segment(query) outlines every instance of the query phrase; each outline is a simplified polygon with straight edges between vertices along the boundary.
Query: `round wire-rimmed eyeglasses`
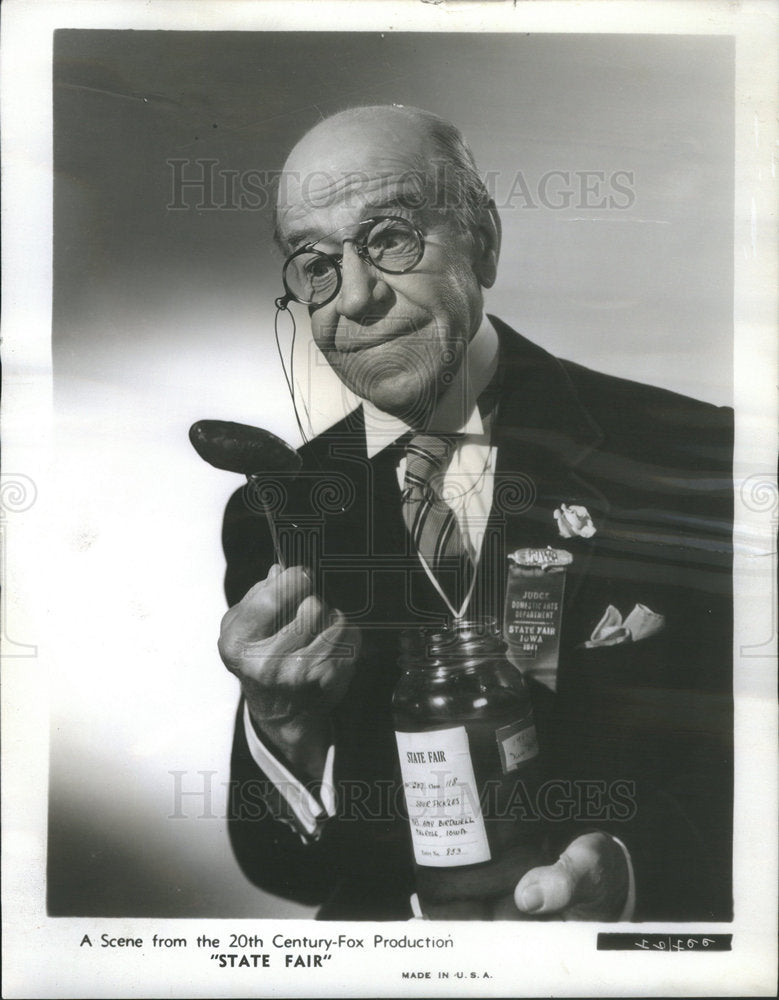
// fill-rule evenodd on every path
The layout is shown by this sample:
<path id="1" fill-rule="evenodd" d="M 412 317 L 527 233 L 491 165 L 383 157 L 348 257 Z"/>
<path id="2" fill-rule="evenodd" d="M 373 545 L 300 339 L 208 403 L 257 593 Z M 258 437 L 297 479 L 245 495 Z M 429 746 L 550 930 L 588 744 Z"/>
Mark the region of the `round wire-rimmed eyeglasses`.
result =
<path id="1" fill-rule="evenodd" d="M 425 246 L 423 235 L 409 220 L 393 216 L 378 216 L 364 220 L 356 225 L 363 232 L 351 240 L 358 256 L 384 273 L 403 274 L 413 269 L 422 259 Z M 323 306 L 335 298 L 341 288 L 343 254 L 329 254 L 315 247 L 346 229 L 356 227 L 344 227 L 299 248 L 288 257 L 283 267 L 282 278 L 288 297 L 306 306 Z"/>

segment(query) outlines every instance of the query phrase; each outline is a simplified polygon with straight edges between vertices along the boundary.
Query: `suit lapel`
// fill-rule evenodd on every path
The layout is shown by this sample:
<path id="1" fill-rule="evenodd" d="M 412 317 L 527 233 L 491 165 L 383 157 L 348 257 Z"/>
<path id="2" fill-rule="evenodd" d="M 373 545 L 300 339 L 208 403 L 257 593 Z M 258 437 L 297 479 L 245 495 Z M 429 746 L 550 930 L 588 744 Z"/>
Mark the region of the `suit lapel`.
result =
<path id="1" fill-rule="evenodd" d="M 578 504 L 587 507 L 597 527 L 604 525 L 609 513 L 609 501 L 586 475 L 586 458 L 603 443 L 603 433 L 582 404 L 563 365 L 547 352 L 526 340 L 494 317 L 490 317 L 500 337 L 503 386 L 493 432 L 493 442 L 498 448 L 493 512 L 497 523 L 503 520 L 507 553 L 519 547 L 558 547 L 568 549 L 574 557 L 566 585 L 566 606 L 574 602 L 585 576 L 592 556 L 593 542 L 583 538 L 562 539 L 553 512 L 563 504 Z"/>

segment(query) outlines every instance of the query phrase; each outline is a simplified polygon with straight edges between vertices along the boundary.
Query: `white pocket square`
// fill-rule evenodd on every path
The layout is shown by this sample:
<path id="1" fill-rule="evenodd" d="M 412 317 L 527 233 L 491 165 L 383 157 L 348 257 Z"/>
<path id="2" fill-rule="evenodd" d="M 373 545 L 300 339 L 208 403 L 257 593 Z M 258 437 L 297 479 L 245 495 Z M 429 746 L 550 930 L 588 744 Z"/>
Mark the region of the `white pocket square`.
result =
<path id="1" fill-rule="evenodd" d="M 635 642 L 652 637 L 662 631 L 665 626 L 665 617 L 640 604 L 636 605 L 624 621 L 618 609 L 610 605 L 593 631 L 589 640 L 584 644 L 586 648 L 595 648 L 620 644 L 628 642 Z"/>

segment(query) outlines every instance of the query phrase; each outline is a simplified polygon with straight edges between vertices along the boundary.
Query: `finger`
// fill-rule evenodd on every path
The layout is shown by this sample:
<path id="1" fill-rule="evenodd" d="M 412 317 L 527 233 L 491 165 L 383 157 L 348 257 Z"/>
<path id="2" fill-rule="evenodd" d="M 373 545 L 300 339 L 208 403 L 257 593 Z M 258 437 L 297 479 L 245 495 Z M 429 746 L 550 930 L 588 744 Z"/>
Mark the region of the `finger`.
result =
<path id="1" fill-rule="evenodd" d="M 268 598 L 275 601 L 278 612 L 277 620 L 273 632 L 277 631 L 286 624 L 294 620 L 304 599 L 315 592 L 312 576 L 304 566 L 295 566 L 287 569 L 282 569 L 267 581 Z"/>
<path id="2" fill-rule="evenodd" d="M 568 863 L 561 858 L 553 865 L 534 868 L 525 874 L 517 886 L 514 895 L 514 899 L 517 909 L 522 913 L 541 916 L 562 911 L 571 904 L 576 890 L 576 878 Z"/>
<path id="3" fill-rule="evenodd" d="M 627 890 L 627 867 L 622 853 L 611 837 L 601 832 L 593 832 L 581 836 L 572 841 L 554 865 L 533 869 L 522 878 L 515 892 L 515 901 L 520 911 L 539 916 L 567 911 L 567 915 L 580 919 L 611 919 L 621 907 Z"/>
<path id="4" fill-rule="evenodd" d="M 278 670 L 277 680 L 290 684 L 315 684 L 337 699 L 345 690 L 354 672 L 355 662 L 360 646 L 360 629 L 347 625 L 341 614 L 336 612 L 334 623 L 321 631 L 327 616 L 326 608 L 318 598 L 312 596 L 304 600 L 294 622 L 285 627 L 273 638 L 272 645 L 262 644 L 261 654 L 265 668 L 273 662 Z"/>
<path id="5" fill-rule="evenodd" d="M 361 633 L 359 628 L 348 624 L 341 612 L 331 612 L 328 619 L 330 624 L 313 639 L 307 651 L 315 662 L 312 679 L 319 678 L 321 683 L 326 683 L 330 669 L 335 669 L 339 674 L 343 674 L 343 667 L 353 668 L 361 649 Z"/>
<path id="6" fill-rule="evenodd" d="M 360 647 L 360 634 L 358 629 L 348 625 L 341 612 L 330 612 L 319 598 L 313 595 L 303 600 L 294 620 L 277 633 L 272 649 L 265 650 L 272 655 L 287 655 L 294 652 L 299 661 L 305 663 L 308 672 L 326 661 L 355 659 Z"/>
<path id="7" fill-rule="evenodd" d="M 296 610 L 294 617 L 286 624 L 280 628 L 273 638 L 273 643 L 268 652 L 274 655 L 285 655 L 292 652 L 300 652 L 309 653 L 308 647 L 322 631 L 326 624 L 326 609 L 321 599 L 314 595 L 310 595 L 303 598 Z"/>
<path id="8" fill-rule="evenodd" d="M 235 644 L 249 643 L 272 636 L 287 623 L 293 620 L 302 601 L 312 592 L 313 586 L 312 580 L 303 567 L 297 566 L 284 570 L 280 569 L 253 587 L 225 616 L 223 633 L 229 629 L 230 639 Z"/>
<path id="9" fill-rule="evenodd" d="M 361 646 L 361 634 L 359 629 L 348 623 L 343 613 L 337 610 L 329 611 L 327 627 L 312 641 L 312 651 L 330 658 L 349 659 L 356 659 L 359 654 Z"/>

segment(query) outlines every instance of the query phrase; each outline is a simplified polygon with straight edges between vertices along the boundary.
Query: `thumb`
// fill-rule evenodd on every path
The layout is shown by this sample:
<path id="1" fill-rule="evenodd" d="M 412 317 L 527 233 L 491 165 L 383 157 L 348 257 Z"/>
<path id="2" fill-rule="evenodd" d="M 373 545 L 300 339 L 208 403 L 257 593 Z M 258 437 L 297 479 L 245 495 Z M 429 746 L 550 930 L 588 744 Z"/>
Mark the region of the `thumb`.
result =
<path id="1" fill-rule="evenodd" d="M 558 912 L 568 907 L 575 896 L 576 878 L 562 858 L 553 865 L 534 868 L 527 872 L 519 882 L 514 893 L 514 900 L 517 907 L 523 914 L 544 915 Z"/>
<path id="2" fill-rule="evenodd" d="M 584 901 L 584 897 L 589 893 L 593 868 L 597 861 L 596 853 L 592 848 L 587 837 L 580 837 L 571 843 L 555 864 L 532 869 L 526 873 L 517 885 L 514 896 L 516 906 L 523 913 L 538 915 L 559 913 L 574 904 Z"/>

